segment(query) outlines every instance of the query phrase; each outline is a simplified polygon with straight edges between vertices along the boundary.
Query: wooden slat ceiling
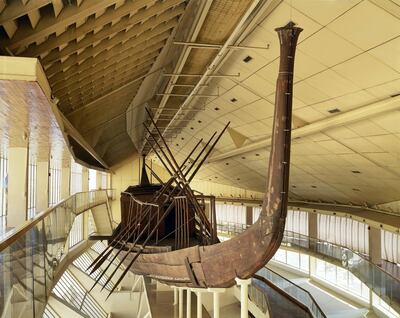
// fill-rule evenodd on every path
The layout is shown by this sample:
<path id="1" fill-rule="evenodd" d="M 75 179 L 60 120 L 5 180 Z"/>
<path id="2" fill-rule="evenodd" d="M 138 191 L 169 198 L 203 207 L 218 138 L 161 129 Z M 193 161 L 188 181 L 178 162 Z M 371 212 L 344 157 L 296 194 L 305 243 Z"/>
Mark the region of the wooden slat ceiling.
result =
<path id="1" fill-rule="evenodd" d="M 197 37 L 196 42 L 223 45 L 228 38 L 253 1 L 247 0 L 238 1 L 232 0 L 213 0 L 208 13 Z M 192 87 L 194 87 L 200 79 L 199 77 L 179 77 L 175 80 L 169 79 L 171 84 L 173 81 L 176 85 L 168 94 L 177 94 L 183 96 L 165 96 L 158 98 L 156 104 L 161 104 L 160 101 L 165 98 L 164 106 L 158 109 L 156 116 L 158 126 L 163 131 L 175 114 L 180 105 L 184 102 Z M 207 68 L 218 53 L 218 50 L 208 50 L 192 48 L 181 70 L 181 74 L 202 74 L 206 72 Z M 142 153 L 147 153 L 151 150 L 151 146 L 144 140 L 139 149 Z M 171 131 L 167 131 L 163 134 L 167 136 L 171 136 Z"/>
<path id="2" fill-rule="evenodd" d="M 182 0 L 35 0 L 0 0 L 0 46 L 3 55 L 27 56 L 39 58 L 51 85 L 53 94 L 59 101 L 58 105 L 60 109 L 96 151 L 111 165 L 123 159 L 134 151 L 134 147 L 126 131 L 125 112 L 130 102 L 135 95 L 144 77 L 151 69 L 155 61 L 171 35 L 185 9 L 187 1 Z"/>

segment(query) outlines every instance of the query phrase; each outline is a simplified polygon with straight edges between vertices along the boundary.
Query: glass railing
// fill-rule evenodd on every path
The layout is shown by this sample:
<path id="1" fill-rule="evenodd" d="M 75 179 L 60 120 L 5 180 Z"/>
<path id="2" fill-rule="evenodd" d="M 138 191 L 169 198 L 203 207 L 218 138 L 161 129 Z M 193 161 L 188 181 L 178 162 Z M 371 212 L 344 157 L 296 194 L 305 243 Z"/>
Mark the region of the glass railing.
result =
<path id="1" fill-rule="evenodd" d="M 55 271 L 63 255 L 66 241 L 76 215 L 101 204 L 107 203 L 108 195 L 107 190 L 97 190 L 95 191 L 77 193 L 62 201 L 58 204 L 40 213 L 34 218 L 19 228 L 9 232 L 0 239 L 0 317 L 8 318 L 15 317 L 42 317 L 44 309 L 52 288 Z"/>
<path id="2" fill-rule="evenodd" d="M 262 284 L 262 282 L 255 278 L 252 278 L 252 281 L 250 286 L 249 287 L 248 294 L 249 300 L 253 302 L 263 313 L 271 313 L 271 308 L 268 299 L 268 297 L 264 291 L 260 288 L 260 284 Z"/>
<path id="3" fill-rule="evenodd" d="M 348 270 L 362 282 L 368 286 L 373 292 L 389 305 L 397 312 L 400 313 L 400 281 L 383 270 L 378 266 L 369 261 L 367 257 L 357 253 L 345 247 L 317 239 L 297 233 L 286 231 L 281 245 L 309 254 L 315 254 L 316 256 Z"/>
<path id="4" fill-rule="evenodd" d="M 310 313 L 314 318 L 326 318 L 326 316 L 315 300 L 309 292 L 282 276 L 271 270 L 265 267 L 257 271 L 255 277 L 265 278 L 264 279 L 269 282 L 296 301 L 306 307 Z"/>
<path id="5" fill-rule="evenodd" d="M 395 277 L 378 266 L 369 261 L 368 256 L 360 254 L 346 247 L 324 241 L 294 232 L 285 231 L 281 246 L 290 248 L 306 254 L 313 254 L 317 257 L 325 260 L 343 268 L 349 271 L 372 290 L 373 292 L 397 312 L 400 313 L 400 281 Z M 218 225 L 218 231 L 220 235 L 233 236 L 243 232 L 247 227 L 246 225 L 234 223 L 224 223 Z"/>

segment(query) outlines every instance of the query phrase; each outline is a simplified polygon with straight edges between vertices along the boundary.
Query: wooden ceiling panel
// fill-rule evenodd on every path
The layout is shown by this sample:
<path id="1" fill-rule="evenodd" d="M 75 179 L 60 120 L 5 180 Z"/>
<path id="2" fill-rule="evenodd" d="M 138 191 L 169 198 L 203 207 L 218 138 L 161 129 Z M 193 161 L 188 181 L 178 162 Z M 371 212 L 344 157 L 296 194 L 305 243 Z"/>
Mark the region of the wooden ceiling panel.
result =
<path id="1" fill-rule="evenodd" d="M 187 0 L 104 0 L 100 1 L 86 0 L 67 2 L 60 0 L 49 0 L 21 1 L 5 1 L 0 8 L 0 22 L 5 32 L 0 35 L 1 43 L 0 48 L 3 53 L 38 58 L 43 66 L 54 96 L 59 100 L 58 107 L 88 139 L 89 144 L 106 156 L 109 161 L 115 163 L 132 153 L 133 147 L 126 132 L 126 123 L 125 112 L 145 77 L 152 68 L 180 19 L 186 8 Z"/>

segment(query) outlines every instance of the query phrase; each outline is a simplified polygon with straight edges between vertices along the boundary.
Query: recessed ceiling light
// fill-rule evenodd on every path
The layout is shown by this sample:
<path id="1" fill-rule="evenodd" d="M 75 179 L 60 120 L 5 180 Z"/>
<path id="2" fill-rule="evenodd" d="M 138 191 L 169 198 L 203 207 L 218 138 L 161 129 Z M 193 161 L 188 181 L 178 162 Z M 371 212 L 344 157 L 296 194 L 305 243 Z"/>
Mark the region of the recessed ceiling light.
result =
<path id="1" fill-rule="evenodd" d="M 202 121 L 200 120 L 198 120 L 198 123 L 202 123 Z"/>
<path id="2" fill-rule="evenodd" d="M 357 170 L 353 170 L 352 173 L 356 174 L 360 174 L 361 172 Z"/>
<path id="3" fill-rule="evenodd" d="M 245 159 L 247 158 L 243 156 L 242 158 L 241 156 L 241 159 Z"/>
<path id="4" fill-rule="evenodd" d="M 247 63 L 251 61 L 253 58 L 252 57 L 248 55 L 249 56 L 246 56 L 243 60 L 243 62 Z"/>
<path id="5" fill-rule="evenodd" d="M 260 156 L 260 154 L 256 153 L 255 156 Z"/>
<path id="6" fill-rule="evenodd" d="M 353 188 L 352 190 L 358 192 L 361 190 L 357 188 Z"/>
<path id="7" fill-rule="evenodd" d="M 177 142 L 176 146 L 178 147 L 179 145 Z"/>
<path id="8" fill-rule="evenodd" d="M 232 98 L 230 101 L 233 103 L 237 102 L 237 99 L 236 98 Z"/>
<path id="9" fill-rule="evenodd" d="M 328 112 L 332 114 L 335 113 L 341 112 L 340 109 L 336 108 L 333 109 L 328 110 Z"/>
<path id="10" fill-rule="evenodd" d="M 317 188 L 318 187 L 314 185 L 310 186 L 313 188 Z"/>
<path id="11" fill-rule="evenodd" d="M 216 179 L 219 177 L 215 176 L 215 180 Z"/>
<path id="12" fill-rule="evenodd" d="M 220 109 L 217 107 L 215 107 L 214 110 L 218 111 Z"/>
<path id="13" fill-rule="evenodd" d="M 195 129 L 193 128 L 195 127 L 190 127 L 191 130 Z"/>
<path id="14" fill-rule="evenodd" d="M 238 181 L 240 181 L 240 178 L 237 178 Z"/>
<path id="15" fill-rule="evenodd" d="M 226 161 L 225 165 L 229 165 L 228 161 L 227 163 Z"/>
<path id="16" fill-rule="evenodd" d="M 184 137 L 182 137 L 181 140 L 184 140 Z"/>

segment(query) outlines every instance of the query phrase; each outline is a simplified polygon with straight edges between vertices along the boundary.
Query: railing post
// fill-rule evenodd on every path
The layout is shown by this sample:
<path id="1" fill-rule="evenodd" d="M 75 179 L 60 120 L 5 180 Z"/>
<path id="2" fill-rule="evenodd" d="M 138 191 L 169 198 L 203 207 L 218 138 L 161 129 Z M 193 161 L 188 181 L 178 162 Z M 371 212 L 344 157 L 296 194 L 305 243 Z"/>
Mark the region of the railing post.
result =
<path id="1" fill-rule="evenodd" d="M 223 288 L 208 288 L 208 291 L 213 293 L 213 317 L 215 318 L 219 318 L 220 316 L 220 293 L 226 292 L 224 291 L 227 289 Z"/>
<path id="2" fill-rule="evenodd" d="M 186 310 L 186 318 L 191 318 L 191 290 L 189 289 L 187 289 L 187 293 Z"/>
<path id="3" fill-rule="evenodd" d="M 179 296 L 178 304 L 179 308 L 178 311 L 178 316 L 179 318 L 183 318 L 183 288 L 178 288 Z"/>
<path id="4" fill-rule="evenodd" d="M 248 318 L 248 287 L 251 283 L 251 278 L 247 279 L 244 280 L 239 278 L 235 278 L 236 283 L 240 286 L 241 290 L 241 295 L 240 299 L 241 305 L 241 318 Z"/>
<path id="5" fill-rule="evenodd" d="M 177 305 L 178 303 L 178 289 L 177 287 L 173 287 L 174 295 L 174 300 L 173 305 Z"/>

